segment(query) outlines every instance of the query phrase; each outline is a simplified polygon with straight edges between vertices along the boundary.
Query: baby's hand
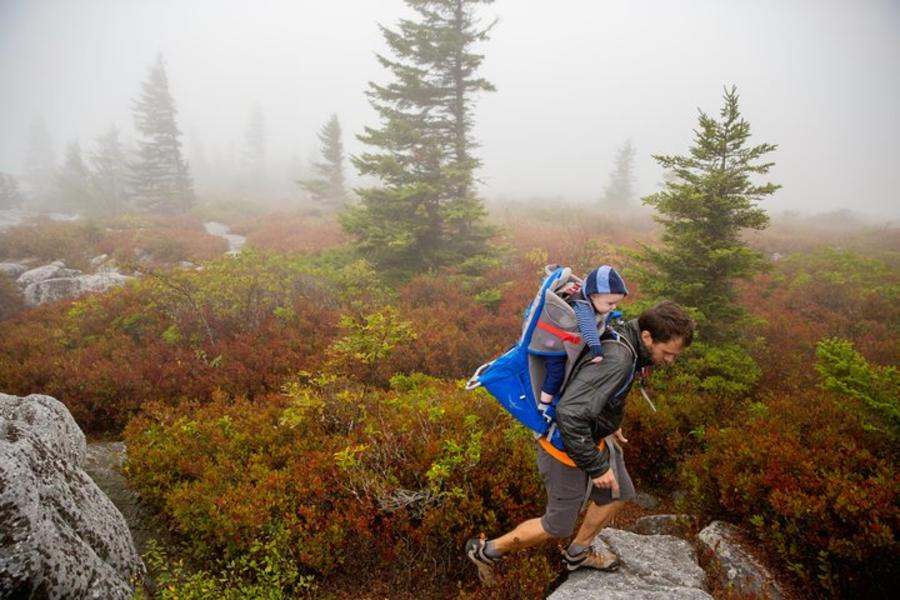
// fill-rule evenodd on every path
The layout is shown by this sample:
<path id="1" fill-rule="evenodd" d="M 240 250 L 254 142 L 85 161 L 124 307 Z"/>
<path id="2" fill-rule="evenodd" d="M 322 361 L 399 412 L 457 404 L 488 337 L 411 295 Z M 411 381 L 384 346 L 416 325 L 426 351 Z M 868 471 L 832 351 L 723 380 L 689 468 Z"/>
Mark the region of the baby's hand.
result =
<path id="1" fill-rule="evenodd" d="M 542 391 L 540 397 L 540 402 L 543 404 L 551 404 L 554 396 L 546 392 Z"/>
<path id="2" fill-rule="evenodd" d="M 590 362 L 595 364 L 599 363 L 603 360 L 603 356 L 595 356 Z"/>

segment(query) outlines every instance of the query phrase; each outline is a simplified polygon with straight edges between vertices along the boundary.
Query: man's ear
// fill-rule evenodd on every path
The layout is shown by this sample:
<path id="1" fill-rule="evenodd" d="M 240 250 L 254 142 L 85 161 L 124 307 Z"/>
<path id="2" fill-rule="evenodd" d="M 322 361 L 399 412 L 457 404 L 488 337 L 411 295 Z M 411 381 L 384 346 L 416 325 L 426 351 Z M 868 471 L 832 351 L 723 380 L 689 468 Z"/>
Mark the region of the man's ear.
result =
<path id="1" fill-rule="evenodd" d="M 651 333 L 646 330 L 642 330 L 640 335 L 643 342 L 646 347 L 651 347 L 653 343 L 653 339 Z"/>

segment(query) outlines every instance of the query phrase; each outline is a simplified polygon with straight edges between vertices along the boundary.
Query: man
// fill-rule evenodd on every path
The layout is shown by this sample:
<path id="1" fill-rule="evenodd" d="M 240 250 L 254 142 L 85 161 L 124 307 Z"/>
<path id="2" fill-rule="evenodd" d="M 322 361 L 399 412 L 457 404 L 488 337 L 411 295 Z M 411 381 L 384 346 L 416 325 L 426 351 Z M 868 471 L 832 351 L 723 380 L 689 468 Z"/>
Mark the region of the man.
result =
<path id="1" fill-rule="evenodd" d="M 635 497 L 634 488 L 625 466 L 619 442 L 626 442 L 621 430 L 625 399 L 634 380 L 635 371 L 652 364 L 671 364 L 692 341 L 694 325 L 686 311 L 674 302 L 663 301 L 617 329 L 621 340 L 605 342 L 603 362 L 595 363 L 589 353 L 583 354 L 576 365 L 559 401 L 555 416 L 566 453 L 561 453 L 546 442 L 538 445 L 538 467 L 547 490 L 547 505 L 544 515 L 521 523 L 511 531 L 495 539 L 473 538 L 466 542 L 466 554 L 478 568 L 479 577 L 487 585 L 493 585 L 493 568 L 500 557 L 513 550 L 530 547 L 547 540 L 566 538 L 573 532 L 584 501 L 588 480 L 592 482 L 589 505 L 582 524 L 571 543 L 563 552 L 563 559 L 569 571 L 584 567 L 610 571 L 619 567 L 619 558 L 610 552 L 596 552 L 591 548 L 594 537 L 626 503 Z"/>

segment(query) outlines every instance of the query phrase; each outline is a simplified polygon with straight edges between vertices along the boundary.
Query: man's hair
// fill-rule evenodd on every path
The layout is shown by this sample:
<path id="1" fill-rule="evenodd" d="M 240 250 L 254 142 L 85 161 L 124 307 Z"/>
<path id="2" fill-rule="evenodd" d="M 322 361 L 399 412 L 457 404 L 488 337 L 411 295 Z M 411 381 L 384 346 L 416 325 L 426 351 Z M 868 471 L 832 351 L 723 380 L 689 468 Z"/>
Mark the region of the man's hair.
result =
<path id="1" fill-rule="evenodd" d="M 638 318 L 639 327 L 641 331 L 648 331 L 651 335 L 654 342 L 660 342 L 664 343 L 676 338 L 682 339 L 685 348 L 692 343 L 694 328 L 694 323 L 684 308 L 674 302 L 666 300 L 644 311 Z"/>

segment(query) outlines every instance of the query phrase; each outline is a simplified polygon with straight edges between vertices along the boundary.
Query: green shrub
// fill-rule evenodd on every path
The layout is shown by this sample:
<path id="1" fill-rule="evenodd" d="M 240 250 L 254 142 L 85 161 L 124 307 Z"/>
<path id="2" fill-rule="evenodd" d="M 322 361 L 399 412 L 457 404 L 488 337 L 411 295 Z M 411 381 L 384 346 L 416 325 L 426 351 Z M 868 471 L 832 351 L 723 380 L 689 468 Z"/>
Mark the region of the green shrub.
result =
<path id="1" fill-rule="evenodd" d="M 900 441 L 900 373 L 895 366 L 878 367 L 870 364 L 853 348 L 852 342 L 836 338 L 821 340 L 817 346 L 817 358 L 816 369 L 822 378 L 822 388 L 839 394 L 842 398 L 857 402 L 864 415 L 865 427 L 886 437 L 893 443 Z"/>

